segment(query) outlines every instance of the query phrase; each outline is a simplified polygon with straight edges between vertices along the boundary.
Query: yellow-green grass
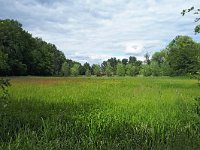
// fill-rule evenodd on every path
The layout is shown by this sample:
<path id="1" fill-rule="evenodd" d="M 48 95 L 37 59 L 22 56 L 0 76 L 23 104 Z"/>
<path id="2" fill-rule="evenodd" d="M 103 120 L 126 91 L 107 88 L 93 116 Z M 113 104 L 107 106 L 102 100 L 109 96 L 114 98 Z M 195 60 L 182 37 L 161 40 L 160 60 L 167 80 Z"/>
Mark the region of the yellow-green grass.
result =
<path id="1" fill-rule="evenodd" d="M 129 77 L 102 77 L 98 78 L 94 77 L 63 78 L 49 77 L 18 77 L 10 79 L 12 85 L 9 89 L 10 97 L 8 107 L 0 109 L 0 148 L 5 149 L 101 149 L 200 149 L 200 117 L 197 111 L 198 103 L 195 98 L 200 97 L 200 89 L 197 85 L 197 81 L 189 79 L 164 77 L 155 78 L 151 77 L 147 78 L 141 77 L 137 77 L 133 78 Z"/>

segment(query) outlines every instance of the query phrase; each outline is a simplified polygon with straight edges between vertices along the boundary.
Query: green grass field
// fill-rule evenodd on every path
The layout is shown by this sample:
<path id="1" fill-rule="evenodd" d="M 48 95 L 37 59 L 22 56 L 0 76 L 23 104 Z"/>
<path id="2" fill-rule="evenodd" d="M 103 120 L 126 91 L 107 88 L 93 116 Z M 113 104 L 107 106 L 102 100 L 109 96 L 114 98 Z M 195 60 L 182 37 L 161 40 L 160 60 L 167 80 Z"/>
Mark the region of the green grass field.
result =
<path id="1" fill-rule="evenodd" d="M 34 77 L 18 77 L 16 78 L 11 78 L 12 87 L 9 87 L 10 98 L 8 106 L 0 110 L 0 149 L 24 150 L 29 149 L 45 149 L 49 150 L 62 149 L 92 149 L 90 150 L 99 149 L 164 149 L 200 149 L 200 119 L 198 107 L 199 102 L 194 99 L 200 96 L 200 89 L 197 85 L 197 81 L 189 79 L 162 77 L 153 78 L 135 77 L 136 78 L 126 77 L 122 78 L 118 77 L 102 77 L 98 78 L 94 77 L 89 78 L 83 77 L 78 78 Z"/>

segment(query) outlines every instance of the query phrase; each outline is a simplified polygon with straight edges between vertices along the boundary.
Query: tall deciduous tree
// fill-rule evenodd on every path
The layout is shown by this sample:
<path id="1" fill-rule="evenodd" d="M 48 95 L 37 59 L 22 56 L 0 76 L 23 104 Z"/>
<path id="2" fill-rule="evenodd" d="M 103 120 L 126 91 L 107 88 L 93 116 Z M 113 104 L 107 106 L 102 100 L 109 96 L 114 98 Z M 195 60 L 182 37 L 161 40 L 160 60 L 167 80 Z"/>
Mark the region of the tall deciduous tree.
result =
<path id="1" fill-rule="evenodd" d="M 123 60 L 122 58 L 122 63 L 123 65 L 127 65 L 128 61 L 128 59 L 124 58 Z"/>
<path id="2" fill-rule="evenodd" d="M 135 64 L 137 60 L 138 59 L 134 56 L 130 56 L 129 59 L 128 63 L 131 64 Z"/>
<path id="3" fill-rule="evenodd" d="M 0 70 L 1 74 L 0 75 L 6 75 L 10 68 L 9 69 L 8 60 L 8 54 L 6 54 L 0 50 Z"/>
<path id="4" fill-rule="evenodd" d="M 152 75 L 151 66 L 146 64 L 144 66 L 143 64 L 141 71 L 140 69 L 140 73 L 144 76 L 151 76 Z"/>
<path id="5" fill-rule="evenodd" d="M 106 61 L 110 64 L 111 68 L 112 66 L 112 71 L 115 76 L 116 73 L 118 60 L 114 57 L 111 58 Z"/>
<path id="6" fill-rule="evenodd" d="M 139 74 L 139 70 L 140 70 L 138 66 L 132 64 L 128 64 L 126 67 L 126 74 L 129 76 L 135 76 Z"/>
<path id="7" fill-rule="evenodd" d="M 101 68 L 100 65 L 94 64 L 92 67 L 93 74 L 97 76 L 99 76 L 101 72 Z"/>
<path id="8" fill-rule="evenodd" d="M 90 75 L 91 77 L 91 70 L 87 69 L 85 75 L 89 77 Z"/>
<path id="9" fill-rule="evenodd" d="M 176 75 L 185 75 L 188 73 L 195 74 L 200 68 L 199 58 L 200 56 L 200 44 L 193 41 L 192 38 L 191 38 L 187 36 L 178 36 L 168 45 L 167 49 L 168 53 L 167 60 L 169 63 L 169 64 L 173 70 L 173 74 Z"/>
<path id="10" fill-rule="evenodd" d="M 82 75 L 85 75 L 89 73 L 90 71 L 91 73 L 91 67 L 89 63 L 88 62 L 84 63 L 84 64 L 82 68 Z"/>
<path id="11" fill-rule="evenodd" d="M 23 30 L 22 25 L 18 21 L 10 20 L 0 20 L 0 44 L 1 58 L 2 56 L 4 61 L 3 61 L 5 66 L 5 61 L 7 67 L 4 66 L 4 69 L 0 71 L 0 75 L 55 75 L 59 75 L 61 70 L 62 65 L 66 59 L 63 53 L 57 49 L 55 45 L 48 43 L 39 38 L 33 38 L 32 35 L 27 32 L 28 31 Z"/>
<path id="12" fill-rule="evenodd" d="M 158 63 L 159 62 L 152 61 L 150 65 L 151 71 L 151 75 L 154 76 L 160 76 L 161 74 L 161 69 Z"/>
<path id="13" fill-rule="evenodd" d="M 125 76 L 126 71 L 125 73 L 125 67 L 122 63 L 118 63 L 117 66 L 117 75 L 120 76 Z"/>
<path id="14" fill-rule="evenodd" d="M 107 76 L 112 76 L 113 74 L 112 68 L 109 62 L 108 61 L 106 67 L 105 72 Z"/>
<path id="15" fill-rule="evenodd" d="M 71 69 L 70 71 L 72 76 L 78 76 L 79 74 L 79 70 L 80 64 L 74 64 L 74 65 Z"/>
<path id="16" fill-rule="evenodd" d="M 62 64 L 61 73 L 63 76 L 70 76 L 70 64 L 66 62 L 65 62 Z"/>
<path id="17" fill-rule="evenodd" d="M 150 65 L 150 54 L 148 53 L 147 52 L 144 56 L 145 60 L 144 63 L 148 65 Z"/>

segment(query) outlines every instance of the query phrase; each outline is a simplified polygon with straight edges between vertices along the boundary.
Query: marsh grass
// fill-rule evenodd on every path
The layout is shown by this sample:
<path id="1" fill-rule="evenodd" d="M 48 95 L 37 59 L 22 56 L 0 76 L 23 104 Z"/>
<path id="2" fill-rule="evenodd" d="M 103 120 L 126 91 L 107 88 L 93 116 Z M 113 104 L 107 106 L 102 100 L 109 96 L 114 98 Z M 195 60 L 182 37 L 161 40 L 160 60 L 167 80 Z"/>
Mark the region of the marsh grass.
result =
<path id="1" fill-rule="evenodd" d="M 196 110 L 196 104 L 195 97 L 200 97 L 200 90 L 195 80 L 163 77 L 164 78 L 144 78 L 140 77 L 136 78 L 120 78 L 114 77 L 108 78 L 104 77 L 100 78 L 58 78 L 25 77 L 21 78 L 12 78 L 12 86 L 9 90 L 10 96 L 10 101 L 8 107 L 0 110 L 0 148 L 3 149 L 67 149 L 200 149 L 200 120 L 199 115 Z"/>

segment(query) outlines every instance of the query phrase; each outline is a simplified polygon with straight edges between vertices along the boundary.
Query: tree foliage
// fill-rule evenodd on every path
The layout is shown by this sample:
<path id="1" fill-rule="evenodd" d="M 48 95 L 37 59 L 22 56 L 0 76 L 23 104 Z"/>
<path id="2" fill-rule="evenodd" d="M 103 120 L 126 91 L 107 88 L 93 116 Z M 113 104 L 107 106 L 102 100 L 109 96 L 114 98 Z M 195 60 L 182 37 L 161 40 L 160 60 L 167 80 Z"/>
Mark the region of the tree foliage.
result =
<path id="1" fill-rule="evenodd" d="M 100 65 L 94 64 L 92 67 L 92 69 L 93 75 L 100 76 L 101 72 L 101 68 Z"/>
<path id="2" fill-rule="evenodd" d="M 9 79 L 0 79 L 0 109 L 5 108 L 8 104 L 8 95 L 9 97 L 8 92 L 8 87 L 11 86 Z"/>
<path id="3" fill-rule="evenodd" d="M 143 56 L 145 57 L 145 62 L 144 60 L 145 64 L 149 65 L 150 63 L 150 55 L 151 54 L 147 53 Z"/>
<path id="4" fill-rule="evenodd" d="M 89 77 L 90 75 L 91 77 L 91 70 L 87 69 L 85 75 Z"/>
<path id="5" fill-rule="evenodd" d="M 131 76 L 135 76 L 139 74 L 139 70 L 140 70 L 139 66 L 134 65 L 132 64 L 128 64 L 126 67 L 126 75 Z"/>
<path id="6" fill-rule="evenodd" d="M 79 72 L 80 64 L 76 64 L 78 63 L 74 64 L 75 65 L 71 68 L 71 72 L 70 70 L 72 76 L 78 76 L 79 74 Z"/>
<path id="7" fill-rule="evenodd" d="M 112 72 L 113 69 L 109 62 L 108 61 L 105 69 L 105 74 L 108 76 L 112 76 L 113 74 L 113 70 Z"/>
<path id="8" fill-rule="evenodd" d="M 143 65 L 141 71 L 140 69 L 140 74 L 142 74 L 144 76 L 151 76 L 152 74 L 150 65 Z"/>
<path id="9" fill-rule="evenodd" d="M 196 16 L 195 21 L 195 22 L 199 22 L 200 20 L 200 8 L 195 8 L 193 5 L 192 7 L 188 9 L 184 9 L 181 13 L 183 16 L 188 13 L 190 12 L 194 12 L 192 13 Z M 200 24 L 198 25 L 194 28 L 195 33 L 200 33 Z"/>
<path id="10" fill-rule="evenodd" d="M 61 72 L 62 76 L 70 76 L 70 64 L 68 62 L 64 62 L 62 65 Z"/>
<path id="11" fill-rule="evenodd" d="M 187 36 L 178 36 L 168 45 L 167 50 L 168 53 L 167 57 L 167 61 L 168 61 L 171 68 L 172 68 L 174 76 L 175 75 L 185 75 L 188 73 L 195 74 L 200 68 L 199 58 L 200 54 L 200 44 L 193 41 L 192 38 L 191 38 Z"/>
<path id="12" fill-rule="evenodd" d="M 32 35 L 27 32 L 28 31 L 23 30 L 22 26 L 18 21 L 10 20 L 0 20 L 0 59 L 1 57 L 0 64 L 0 75 L 59 75 L 61 70 L 61 67 L 63 63 L 66 59 L 63 53 L 57 49 L 55 45 L 48 43 L 39 38 L 33 38 Z"/>
<path id="13" fill-rule="evenodd" d="M 121 63 L 118 63 L 117 66 L 117 75 L 120 76 L 125 76 L 126 71 L 125 70 L 125 65 Z"/>
<path id="14" fill-rule="evenodd" d="M 161 68 L 158 63 L 159 62 L 156 62 L 152 61 L 150 65 L 150 69 L 152 77 L 153 76 L 160 76 L 161 74 Z"/>
<path id="15" fill-rule="evenodd" d="M 178 36 L 173 40 L 169 44 L 167 47 L 159 52 L 155 52 L 152 57 L 147 53 L 144 55 L 145 59 L 143 62 L 139 60 L 134 56 L 130 56 L 129 59 L 125 58 L 120 60 L 112 56 L 110 59 L 103 61 L 101 65 L 93 64 L 92 66 L 87 62 L 82 65 L 81 63 L 68 59 L 66 59 L 63 53 L 57 49 L 55 45 L 48 43 L 44 41 L 40 38 L 35 38 L 29 33 L 23 29 L 21 24 L 17 21 L 13 20 L 0 20 L 0 76 L 13 75 L 15 76 L 20 75 L 37 75 L 56 76 L 60 75 L 65 76 L 73 76 L 84 75 L 88 76 L 93 75 L 100 76 L 105 75 L 110 76 L 114 75 L 125 76 L 125 75 L 132 76 L 136 76 L 139 74 L 146 76 L 176 76 L 185 75 L 189 74 L 194 75 L 200 70 L 200 43 L 194 42 L 191 37 L 185 36 Z M 199 11 L 192 8 L 191 9 L 183 11 L 183 15 L 188 12 L 194 11 L 197 16 Z M 197 18 L 196 21 L 200 21 Z"/>

